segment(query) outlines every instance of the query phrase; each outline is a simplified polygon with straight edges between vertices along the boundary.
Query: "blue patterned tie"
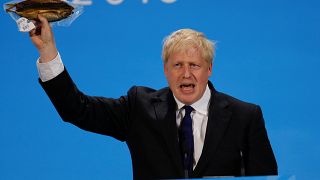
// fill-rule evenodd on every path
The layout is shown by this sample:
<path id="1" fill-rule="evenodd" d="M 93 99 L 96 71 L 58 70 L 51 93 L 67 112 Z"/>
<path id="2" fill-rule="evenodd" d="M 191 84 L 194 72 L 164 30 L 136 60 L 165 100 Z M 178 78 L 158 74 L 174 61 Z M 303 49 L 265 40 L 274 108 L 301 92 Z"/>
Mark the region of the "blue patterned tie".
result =
<path id="1" fill-rule="evenodd" d="M 191 175 L 193 168 L 193 164 L 194 144 L 192 127 L 192 120 L 191 115 L 190 115 L 193 110 L 194 109 L 190 106 L 186 106 L 182 107 L 185 109 L 185 115 L 182 120 L 179 131 L 179 139 L 182 156 L 183 161 L 185 178 L 191 177 Z"/>

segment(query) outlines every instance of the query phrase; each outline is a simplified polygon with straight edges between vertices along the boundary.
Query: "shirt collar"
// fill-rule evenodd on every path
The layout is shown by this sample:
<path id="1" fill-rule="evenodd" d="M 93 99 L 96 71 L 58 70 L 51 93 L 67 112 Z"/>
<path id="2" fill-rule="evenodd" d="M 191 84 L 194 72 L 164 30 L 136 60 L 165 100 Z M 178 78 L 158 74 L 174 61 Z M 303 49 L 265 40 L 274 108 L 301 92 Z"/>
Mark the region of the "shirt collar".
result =
<path id="1" fill-rule="evenodd" d="M 211 92 L 209 87 L 207 83 L 206 89 L 203 95 L 199 100 L 189 106 L 193 107 L 197 112 L 203 113 L 201 114 L 207 115 L 208 113 L 208 107 L 211 95 Z M 178 108 L 177 110 L 179 110 L 186 104 L 184 104 L 180 101 L 174 96 L 174 98 L 177 104 Z"/>

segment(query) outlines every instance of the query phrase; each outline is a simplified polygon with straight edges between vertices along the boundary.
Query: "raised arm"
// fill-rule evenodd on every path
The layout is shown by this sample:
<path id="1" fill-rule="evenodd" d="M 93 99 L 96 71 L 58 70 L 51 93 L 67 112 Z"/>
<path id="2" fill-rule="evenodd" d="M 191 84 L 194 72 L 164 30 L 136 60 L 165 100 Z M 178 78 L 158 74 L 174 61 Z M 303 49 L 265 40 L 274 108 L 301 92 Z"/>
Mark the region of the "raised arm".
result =
<path id="1" fill-rule="evenodd" d="M 39 60 L 37 64 L 40 78 L 39 82 L 47 94 L 61 117 L 64 121 L 69 122 L 85 130 L 97 133 L 111 136 L 122 141 L 126 140 L 126 136 L 128 127 L 128 120 L 127 116 L 128 112 L 128 99 L 126 96 L 116 99 L 90 96 L 86 95 L 79 90 L 72 80 L 67 71 L 64 67 L 61 60 L 56 47 L 52 30 L 47 20 L 43 17 L 39 16 L 40 23 L 39 21 L 36 28 L 30 32 L 30 37 L 33 43 L 38 50 L 40 55 Z"/>

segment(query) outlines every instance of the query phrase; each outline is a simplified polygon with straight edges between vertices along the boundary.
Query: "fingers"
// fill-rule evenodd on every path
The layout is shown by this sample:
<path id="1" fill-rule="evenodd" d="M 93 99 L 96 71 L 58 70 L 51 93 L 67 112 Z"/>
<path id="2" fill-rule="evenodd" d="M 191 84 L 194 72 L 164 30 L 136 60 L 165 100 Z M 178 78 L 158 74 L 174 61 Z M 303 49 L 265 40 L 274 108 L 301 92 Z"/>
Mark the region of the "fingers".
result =
<path id="1" fill-rule="evenodd" d="M 57 50 L 55 44 L 53 33 L 50 25 L 46 18 L 40 15 L 38 15 L 38 21 L 35 22 L 36 28 L 29 32 L 30 38 L 33 43 L 36 47 L 37 48 L 40 55 L 40 61 L 43 62 L 47 62 L 53 59 L 57 54 Z"/>
<path id="2" fill-rule="evenodd" d="M 41 23 L 38 21 L 32 20 L 32 22 L 36 27 L 29 32 L 29 35 L 32 42 L 36 47 L 38 49 L 42 46 L 43 42 L 42 44 L 41 33 Z"/>
<path id="3" fill-rule="evenodd" d="M 32 21 L 36 27 L 29 32 L 29 36 L 31 37 L 41 35 L 42 24 L 40 22 Z"/>
<path id="4" fill-rule="evenodd" d="M 29 33 L 29 36 L 32 37 L 36 35 L 35 32 L 36 32 L 36 28 L 32 29 Z"/>
<path id="5" fill-rule="evenodd" d="M 44 27 L 50 27 L 49 23 L 46 18 L 39 14 L 38 13 L 38 18 L 43 26 Z"/>
<path id="6" fill-rule="evenodd" d="M 51 33 L 51 27 L 49 23 L 46 18 L 42 16 L 39 14 L 38 13 L 38 18 L 40 21 L 41 27 L 41 31 L 45 32 L 46 33 Z"/>
<path id="7" fill-rule="evenodd" d="M 31 21 L 35 26 L 35 28 L 30 31 L 29 32 L 29 36 L 31 37 L 41 35 L 42 23 L 43 22 L 32 20 Z"/>
<path id="8" fill-rule="evenodd" d="M 36 27 L 36 28 L 29 33 L 30 37 L 39 36 L 39 37 L 42 41 L 47 42 L 54 41 L 53 38 L 53 33 L 51 27 L 49 23 L 45 17 L 39 14 L 38 15 L 38 21 L 33 21 Z"/>
<path id="9" fill-rule="evenodd" d="M 30 31 L 29 34 L 30 38 L 32 42 L 38 50 L 43 47 L 44 43 L 43 45 L 43 41 L 40 35 L 39 34 L 39 30 L 41 34 L 41 29 L 37 27 L 37 28 Z"/>

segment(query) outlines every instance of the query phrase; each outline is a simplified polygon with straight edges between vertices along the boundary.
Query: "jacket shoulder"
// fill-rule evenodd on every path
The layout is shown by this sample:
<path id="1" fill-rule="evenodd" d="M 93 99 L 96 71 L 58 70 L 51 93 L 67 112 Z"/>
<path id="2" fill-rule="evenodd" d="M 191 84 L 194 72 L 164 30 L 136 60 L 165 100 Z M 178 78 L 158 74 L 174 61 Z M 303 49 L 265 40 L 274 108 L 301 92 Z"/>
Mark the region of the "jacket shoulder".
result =
<path id="1" fill-rule="evenodd" d="M 259 105 L 249 102 L 244 101 L 227 94 L 221 92 L 217 92 L 216 91 L 214 100 L 218 102 L 215 103 L 222 103 L 229 108 L 233 109 L 250 110 L 260 108 Z"/>
<path id="2" fill-rule="evenodd" d="M 141 99 L 141 96 L 147 98 L 155 98 L 160 97 L 164 95 L 169 93 L 170 91 L 168 87 L 163 88 L 158 90 L 148 87 L 142 86 L 133 86 L 129 89 L 128 94 L 130 96 L 139 96 Z"/>

